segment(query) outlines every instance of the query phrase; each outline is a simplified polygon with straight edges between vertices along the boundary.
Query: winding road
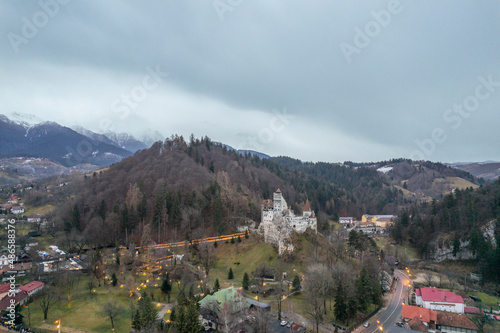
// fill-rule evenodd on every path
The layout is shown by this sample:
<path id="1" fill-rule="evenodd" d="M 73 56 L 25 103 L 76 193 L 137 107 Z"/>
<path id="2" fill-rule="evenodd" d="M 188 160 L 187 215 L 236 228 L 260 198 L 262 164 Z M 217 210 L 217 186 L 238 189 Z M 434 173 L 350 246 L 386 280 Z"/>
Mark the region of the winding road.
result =
<path id="1" fill-rule="evenodd" d="M 409 290 L 408 286 L 411 281 L 404 271 L 399 270 L 395 270 L 394 275 L 400 279 L 396 283 L 396 289 L 392 294 L 391 298 L 387 305 L 376 314 L 368 320 L 370 322 L 370 326 L 366 328 L 363 326 L 358 327 L 354 332 L 359 333 L 366 333 L 389 332 L 391 327 L 395 325 L 396 322 L 400 321 L 402 308 L 402 304 L 407 302 Z"/>

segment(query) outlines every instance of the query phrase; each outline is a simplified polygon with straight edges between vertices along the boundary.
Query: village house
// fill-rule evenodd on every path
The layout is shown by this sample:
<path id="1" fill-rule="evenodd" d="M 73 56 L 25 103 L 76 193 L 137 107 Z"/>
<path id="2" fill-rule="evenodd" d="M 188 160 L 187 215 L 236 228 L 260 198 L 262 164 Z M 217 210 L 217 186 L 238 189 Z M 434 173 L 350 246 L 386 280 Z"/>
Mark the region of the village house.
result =
<path id="1" fill-rule="evenodd" d="M 339 222 L 341 226 L 347 227 L 351 226 L 354 222 L 353 217 L 339 217 Z"/>
<path id="2" fill-rule="evenodd" d="M 10 204 L 17 204 L 20 200 L 20 199 L 17 195 L 13 195 L 11 196 L 7 199 L 7 203 Z"/>
<path id="3" fill-rule="evenodd" d="M 438 311 L 437 316 L 437 329 L 442 332 L 451 333 L 478 333 L 479 329 L 475 323 L 470 319 L 467 316 L 454 313 L 444 312 Z"/>
<path id="4" fill-rule="evenodd" d="M 32 223 L 37 223 L 41 222 L 41 215 L 39 214 L 32 214 L 28 216 L 27 221 L 27 222 Z"/>
<path id="5" fill-rule="evenodd" d="M 200 320 L 205 329 L 216 329 L 215 318 L 222 311 L 227 311 L 233 314 L 237 314 L 241 315 L 241 321 L 248 310 L 259 309 L 266 311 L 270 311 L 270 306 L 264 303 L 246 298 L 242 288 L 229 287 L 216 292 L 212 295 L 208 295 L 199 301 L 200 307 Z"/>
<path id="6" fill-rule="evenodd" d="M 398 216 L 390 215 L 375 215 L 363 214 L 361 223 L 366 222 L 370 222 L 374 223 L 377 227 L 385 228 L 393 224 L 397 217 Z"/>
<path id="7" fill-rule="evenodd" d="M 25 210 L 23 206 L 13 206 L 10 210 L 11 214 L 15 214 L 17 215 L 22 214 L 26 211 Z"/>
<path id="8" fill-rule="evenodd" d="M 258 229 L 259 234 L 263 235 L 265 242 L 277 246 L 280 255 L 287 252 L 293 252 L 294 247 L 290 240 L 293 231 L 302 233 L 310 229 L 317 233 L 317 219 L 313 210 L 311 210 L 309 201 L 307 199 L 303 209 L 302 216 L 297 216 L 288 205 L 279 188 L 273 194 L 273 200 L 268 199 L 263 201 L 261 207 L 261 223 Z"/>
<path id="9" fill-rule="evenodd" d="M 416 298 L 416 303 L 417 305 L 428 309 L 451 312 L 455 313 L 464 314 L 465 303 L 461 296 L 458 295 L 453 292 L 430 287 L 428 288 L 419 288 L 415 290 Z"/>
<path id="10" fill-rule="evenodd" d="M 33 281 L 29 283 L 18 288 L 21 290 L 27 293 L 29 297 L 30 297 L 39 292 L 44 288 L 44 283 L 39 281 Z"/>
<path id="11" fill-rule="evenodd" d="M 422 332 L 434 331 L 436 327 L 437 317 L 437 313 L 436 311 L 420 307 L 403 304 L 401 317 L 403 318 L 404 322 L 406 328 Z"/>

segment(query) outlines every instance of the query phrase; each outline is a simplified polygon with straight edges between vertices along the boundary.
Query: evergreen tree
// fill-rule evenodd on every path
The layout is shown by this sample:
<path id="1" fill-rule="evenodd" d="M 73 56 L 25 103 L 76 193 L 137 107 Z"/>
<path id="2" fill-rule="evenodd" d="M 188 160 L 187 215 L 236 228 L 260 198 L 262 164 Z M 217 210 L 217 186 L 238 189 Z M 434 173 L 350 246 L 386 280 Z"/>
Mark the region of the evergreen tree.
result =
<path id="1" fill-rule="evenodd" d="M 234 237 L 232 237 L 230 243 L 233 244 L 235 243 Z"/>
<path id="2" fill-rule="evenodd" d="M 292 285 L 294 290 L 297 291 L 301 289 L 301 284 L 299 276 L 295 275 L 294 279 L 293 280 Z"/>
<path id="3" fill-rule="evenodd" d="M 359 307 L 360 311 L 366 311 L 368 307 L 372 302 L 372 298 L 371 281 L 369 275 L 364 267 L 361 272 L 356 281 L 356 290 L 357 300 Z"/>
<path id="4" fill-rule="evenodd" d="M 243 242 L 242 241 L 240 236 L 238 234 L 237 241 L 239 243 Z"/>
<path id="5" fill-rule="evenodd" d="M 111 279 L 113 288 L 114 287 L 116 286 L 118 281 L 115 273 L 113 273 Z"/>
<path id="6" fill-rule="evenodd" d="M 231 266 L 228 273 L 228 279 L 233 279 L 234 277 L 234 275 Z"/>
<path id="7" fill-rule="evenodd" d="M 213 245 L 215 249 L 216 248 L 217 248 L 218 245 L 216 241 L 215 241 Z"/>
<path id="8" fill-rule="evenodd" d="M 351 319 L 355 318 L 357 313 L 358 305 L 357 301 L 355 297 L 350 297 L 347 301 L 347 311 L 348 321 Z"/>
<path id="9" fill-rule="evenodd" d="M 170 293 L 172 289 L 172 286 L 169 280 L 169 274 L 167 274 L 166 277 L 162 283 L 161 288 L 161 289 L 163 293 L 167 294 L 169 304 L 170 302 Z"/>
<path id="10" fill-rule="evenodd" d="M 80 213 L 77 205 L 75 204 L 72 211 L 72 227 L 76 228 L 79 231 L 81 231 L 80 217 Z"/>
<path id="11" fill-rule="evenodd" d="M 100 204 L 98 210 L 98 215 L 104 220 L 105 220 L 107 211 L 107 208 L 105 200 L 103 199 Z"/>
<path id="12" fill-rule="evenodd" d="M 157 308 L 153 303 L 149 296 L 144 292 L 138 302 L 138 309 L 140 314 L 141 326 L 147 329 L 152 327 L 155 323 L 158 312 Z"/>
<path id="13" fill-rule="evenodd" d="M 245 238 L 248 239 L 249 238 L 249 234 L 247 229 L 245 232 Z"/>
<path id="14" fill-rule="evenodd" d="M 249 290 L 249 282 L 250 284 L 249 277 L 249 276 L 245 271 L 244 276 L 242 282 L 242 286 L 244 290 Z"/>
<path id="15" fill-rule="evenodd" d="M 337 289 L 335 299 L 335 303 L 334 312 L 336 319 L 342 322 L 346 321 L 348 317 L 345 291 L 341 281 L 340 280 Z"/>
<path id="16" fill-rule="evenodd" d="M 133 317 L 132 324 L 132 328 L 138 331 L 139 331 L 142 329 L 140 313 L 139 309 L 137 309 L 135 314 Z"/>
<path id="17" fill-rule="evenodd" d="M 187 306 L 185 313 L 185 315 L 186 327 L 184 332 L 189 333 L 197 333 L 204 329 L 203 328 L 199 320 L 199 312 L 197 308 L 196 304 L 192 303 Z"/>
<path id="18" fill-rule="evenodd" d="M 220 287 L 219 279 L 217 278 L 215 281 L 214 286 L 214 290 L 215 292 L 219 291 Z"/>
<path id="19" fill-rule="evenodd" d="M 176 307 L 175 324 L 175 328 L 176 328 L 178 332 L 182 333 L 186 332 L 187 325 L 186 321 L 186 317 L 185 306 L 181 305 L 180 305 Z"/>

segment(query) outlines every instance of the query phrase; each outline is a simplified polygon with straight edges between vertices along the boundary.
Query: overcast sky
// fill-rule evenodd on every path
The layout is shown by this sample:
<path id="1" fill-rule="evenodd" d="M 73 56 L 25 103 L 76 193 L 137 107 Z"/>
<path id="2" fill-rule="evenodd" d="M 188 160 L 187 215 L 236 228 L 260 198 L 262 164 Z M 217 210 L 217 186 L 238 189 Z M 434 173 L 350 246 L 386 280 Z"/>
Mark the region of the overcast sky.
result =
<path id="1" fill-rule="evenodd" d="M 253 149 L 272 155 L 286 155 L 310 161 L 373 161 L 401 157 L 446 162 L 500 160 L 500 1 L 356 1 L 271 1 L 267 0 L 99 1 L 54 0 L 26 1 L 2 1 L 0 11 L 0 113 L 28 113 L 69 126 L 78 124 L 96 132 L 125 131 L 140 136 L 146 131 L 159 130 L 165 137 L 171 134 L 205 136 L 241 149 Z"/>

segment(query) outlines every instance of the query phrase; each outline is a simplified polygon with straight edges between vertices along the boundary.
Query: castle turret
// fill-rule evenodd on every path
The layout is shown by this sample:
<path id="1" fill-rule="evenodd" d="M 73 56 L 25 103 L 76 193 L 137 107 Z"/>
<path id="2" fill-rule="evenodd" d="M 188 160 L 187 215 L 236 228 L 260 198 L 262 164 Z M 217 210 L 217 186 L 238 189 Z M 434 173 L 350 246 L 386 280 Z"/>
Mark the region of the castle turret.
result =
<path id="1" fill-rule="evenodd" d="M 310 206 L 310 204 L 307 198 L 305 205 L 303 209 L 303 217 L 307 218 L 311 216 L 312 212 Z"/>

